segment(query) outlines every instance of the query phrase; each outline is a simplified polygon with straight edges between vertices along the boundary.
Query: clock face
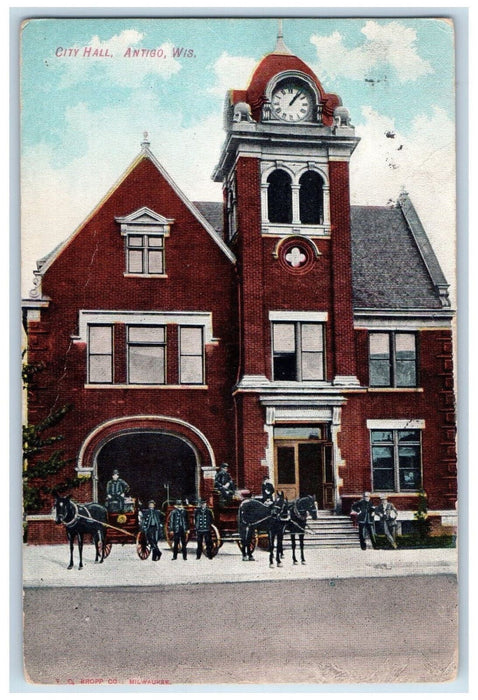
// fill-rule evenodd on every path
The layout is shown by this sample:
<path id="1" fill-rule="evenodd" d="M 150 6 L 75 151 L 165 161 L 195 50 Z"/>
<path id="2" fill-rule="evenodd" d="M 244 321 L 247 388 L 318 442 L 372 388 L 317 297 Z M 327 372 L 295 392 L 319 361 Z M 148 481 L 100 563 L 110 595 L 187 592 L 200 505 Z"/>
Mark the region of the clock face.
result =
<path id="1" fill-rule="evenodd" d="M 308 88 L 302 84 L 297 82 L 284 82 L 279 85 L 273 93 L 271 103 L 272 110 L 275 117 L 288 122 L 296 122 L 304 120 L 311 117 L 313 101 L 312 96 Z"/>

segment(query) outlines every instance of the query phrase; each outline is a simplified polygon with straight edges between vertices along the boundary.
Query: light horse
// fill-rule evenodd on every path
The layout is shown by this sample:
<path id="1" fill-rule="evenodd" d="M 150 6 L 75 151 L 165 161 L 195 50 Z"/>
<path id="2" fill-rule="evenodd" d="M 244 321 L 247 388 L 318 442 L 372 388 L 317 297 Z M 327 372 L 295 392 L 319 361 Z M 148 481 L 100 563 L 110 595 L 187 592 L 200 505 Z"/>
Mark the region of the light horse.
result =
<path id="1" fill-rule="evenodd" d="M 78 504 L 71 500 L 71 496 L 62 497 L 55 493 L 55 499 L 56 523 L 65 525 L 70 548 L 70 560 L 68 569 L 73 569 L 73 553 L 75 536 L 77 538 L 79 555 L 79 569 L 83 568 L 82 554 L 84 534 L 92 534 L 96 553 L 95 562 L 103 563 L 104 557 L 104 550 L 107 516 L 107 510 L 98 503 Z"/>
<path id="2" fill-rule="evenodd" d="M 296 556 L 296 534 L 299 538 L 301 564 L 305 565 L 304 546 L 304 535 L 307 527 L 306 520 L 309 513 L 314 521 L 318 519 L 318 508 L 314 497 L 310 495 L 296 499 L 288 504 L 289 519 L 286 526 L 286 531 L 290 532 L 291 538 L 293 564 L 298 564 Z"/>
<path id="3" fill-rule="evenodd" d="M 238 511 L 238 529 L 240 538 L 243 561 L 254 561 L 251 550 L 251 543 L 254 532 L 259 531 L 267 531 L 269 540 L 269 566 L 273 568 L 274 548 L 277 540 L 276 553 L 276 563 L 278 567 L 282 566 L 281 560 L 282 542 L 284 531 L 288 521 L 287 502 L 282 495 L 270 505 L 266 505 L 258 500 L 252 499 L 244 501 L 240 504 Z"/>

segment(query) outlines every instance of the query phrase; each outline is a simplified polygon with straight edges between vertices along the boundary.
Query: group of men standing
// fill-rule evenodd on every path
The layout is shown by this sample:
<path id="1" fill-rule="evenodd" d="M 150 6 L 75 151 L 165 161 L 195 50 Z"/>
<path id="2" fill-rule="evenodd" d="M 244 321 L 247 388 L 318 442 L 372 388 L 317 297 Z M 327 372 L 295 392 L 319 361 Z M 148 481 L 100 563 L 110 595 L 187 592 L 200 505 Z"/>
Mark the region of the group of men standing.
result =
<path id="1" fill-rule="evenodd" d="M 151 548 L 153 561 L 159 561 L 162 555 L 158 545 L 164 525 L 164 514 L 156 508 L 156 502 L 151 498 L 147 508 L 139 511 L 139 525 L 146 538 L 147 543 Z M 177 559 L 179 551 L 181 551 L 183 560 L 187 559 L 187 537 L 190 528 L 187 511 L 183 506 L 182 501 L 178 499 L 170 515 L 168 526 L 170 536 L 173 542 L 173 560 Z M 197 543 L 196 558 L 201 559 L 204 544 L 208 559 L 213 559 L 213 546 L 211 532 L 213 516 L 205 500 L 201 498 L 194 512 L 194 524 L 197 536 Z M 125 509 L 125 499 L 130 489 L 129 485 L 119 475 L 119 471 L 115 469 L 106 486 L 106 501 L 105 505 L 108 512 L 122 513 Z M 231 487 L 227 479 L 223 479 L 224 487 L 228 493 Z M 232 487 L 234 490 L 234 484 L 231 479 Z"/>
<path id="2" fill-rule="evenodd" d="M 168 525 L 168 530 L 173 543 L 173 553 L 172 560 L 177 560 L 179 551 L 181 552 L 183 560 L 187 560 L 187 541 L 190 528 L 187 511 L 184 507 L 181 500 L 177 500 L 170 514 Z M 213 546 L 211 532 L 211 527 L 213 520 L 213 516 L 205 500 L 201 499 L 194 512 L 194 525 L 197 537 L 196 559 L 200 559 L 203 551 L 203 543 L 206 550 L 207 559 L 213 559 Z M 153 561 L 157 561 L 162 557 L 158 545 L 163 526 L 163 514 L 157 510 L 155 502 L 151 500 L 148 504 L 148 509 L 140 512 L 139 520 L 141 529 L 145 535 L 147 542 L 151 547 Z"/>
<path id="3" fill-rule="evenodd" d="M 366 550 L 366 537 L 368 533 L 373 548 L 377 549 L 375 530 L 375 516 L 378 516 L 383 525 L 384 533 L 388 541 L 393 549 L 397 549 L 396 538 L 396 521 L 399 513 L 393 504 L 389 502 L 386 496 L 382 496 L 380 505 L 374 506 L 371 500 L 371 496 L 370 492 L 365 492 L 362 499 L 352 504 L 351 511 L 357 518 L 360 545 L 362 550 Z"/>

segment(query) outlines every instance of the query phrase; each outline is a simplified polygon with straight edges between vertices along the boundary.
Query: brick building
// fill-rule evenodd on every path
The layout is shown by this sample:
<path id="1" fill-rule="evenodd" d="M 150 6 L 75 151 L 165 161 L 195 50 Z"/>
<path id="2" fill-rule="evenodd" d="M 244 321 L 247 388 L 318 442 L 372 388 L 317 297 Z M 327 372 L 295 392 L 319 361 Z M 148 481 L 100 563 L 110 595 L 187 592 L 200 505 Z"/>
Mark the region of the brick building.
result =
<path id="1" fill-rule="evenodd" d="M 246 90 L 231 90 L 226 97 L 224 116 L 226 138 L 213 178 L 223 184 L 224 202 L 190 202 L 156 160 L 145 137 L 139 155 L 80 227 L 65 242 L 37 264 L 34 290 L 23 304 L 30 362 L 43 362 L 46 368 L 29 398 L 29 423 L 34 423 L 65 403 L 74 406 L 61 423 L 65 452 L 74 462 L 69 471 L 83 479 L 74 496 L 81 500 L 104 500 L 106 481 L 116 467 L 139 499 L 211 496 L 215 466 L 226 460 L 238 485 L 257 493 L 265 473 L 291 498 L 313 492 L 320 509 L 346 513 L 363 490 L 388 494 L 400 511 L 402 521 L 412 520 L 421 488 L 427 493 L 429 510 L 444 526 L 456 516 L 456 473 L 452 322 L 447 283 L 414 208 L 405 192 L 393 207 L 350 206 L 349 162 L 358 141 L 348 113 L 338 96 L 327 93 L 309 67 L 290 53 L 280 36 L 275 50 L 260 62 Z M 51 541 L 54 535 L 47 512 L 31 519 L 31 541 Z"/>

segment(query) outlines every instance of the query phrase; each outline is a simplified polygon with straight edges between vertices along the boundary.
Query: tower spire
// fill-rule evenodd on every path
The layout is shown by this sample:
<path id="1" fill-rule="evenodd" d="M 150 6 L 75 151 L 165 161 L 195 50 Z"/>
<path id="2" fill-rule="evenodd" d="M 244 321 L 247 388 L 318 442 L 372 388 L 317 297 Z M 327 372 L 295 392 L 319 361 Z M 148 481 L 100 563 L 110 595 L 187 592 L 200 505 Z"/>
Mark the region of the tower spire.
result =
<path id="1" fill-rule="evenodd" d="M 283 19 L 278 19 L 278 30 L 277 37 L 276 46 L 273 53 L 277 54 L 281 54 L 292 55 L 292 53 L 289 49 L 285 44 L 283 38 Z"/>

